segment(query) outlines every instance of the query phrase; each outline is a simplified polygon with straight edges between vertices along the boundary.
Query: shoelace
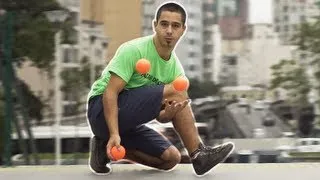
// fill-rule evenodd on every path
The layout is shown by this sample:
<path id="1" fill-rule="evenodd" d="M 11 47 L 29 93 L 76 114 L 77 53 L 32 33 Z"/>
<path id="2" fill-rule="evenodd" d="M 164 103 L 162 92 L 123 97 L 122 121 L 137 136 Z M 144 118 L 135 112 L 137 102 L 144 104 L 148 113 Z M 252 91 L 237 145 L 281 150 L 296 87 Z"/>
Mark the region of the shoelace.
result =
<path id="1" fill-rule="evenodd" d="M 222 151 L 225 146 L 223 145 L 219 145 L 221 146 L 214 147 L 204 146 L 203 149 L 205 150 L 210 154 L 216 154 Z"/>

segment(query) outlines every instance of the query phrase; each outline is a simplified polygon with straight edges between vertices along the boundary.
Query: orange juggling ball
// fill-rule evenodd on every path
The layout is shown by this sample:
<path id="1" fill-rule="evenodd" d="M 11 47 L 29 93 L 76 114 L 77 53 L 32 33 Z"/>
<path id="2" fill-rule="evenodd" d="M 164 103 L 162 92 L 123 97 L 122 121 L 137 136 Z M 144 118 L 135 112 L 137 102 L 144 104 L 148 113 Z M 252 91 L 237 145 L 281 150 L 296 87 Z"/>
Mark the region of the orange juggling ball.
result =
<path id="1" fill-rule="evenodd" d="M 173 86 L 175 90 L 179 91 L 183 91 L 187 90 L 189 86 L 189 82 L 187 78 L 185 77 L 179 76 L 181 77 L 176 78 L 173 82 Z"/>
<path id="2" fill-rule="evenodd" d="M 135 67 L 137 72 L 139 72 L 141 74 L 145 74 L 149 72 L 151 67 L 151 66 L 150 62 L 146 59 L 142 59 L 138 60 Z"/>
<path id="3" fill-rule="evenodd" d="M 126 152 L 124 147 L 122 146 L 121 146 L 118 148 L 115 146 L 111 148 L 111 154 L 114 159 L 115 161 L 116 159 L 116 161 L 124 158 Z"/>

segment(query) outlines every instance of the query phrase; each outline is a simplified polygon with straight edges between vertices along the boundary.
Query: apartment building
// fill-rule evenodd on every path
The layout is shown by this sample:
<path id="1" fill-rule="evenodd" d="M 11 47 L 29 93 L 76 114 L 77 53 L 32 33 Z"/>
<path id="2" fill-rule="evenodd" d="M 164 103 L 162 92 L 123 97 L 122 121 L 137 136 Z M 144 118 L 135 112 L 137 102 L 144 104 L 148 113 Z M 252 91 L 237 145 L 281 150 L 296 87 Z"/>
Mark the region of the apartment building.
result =
<path id="1" fill-rule="evenodd" d="M 243 58 L 238 67 L 238 81 L 239 85 L 256 85 L 258 84 L 268 86 L 272 77 L 272 72 L 270 68 L 273 65 L 279 63 L 283 59 L 288 59 L 288 60 L 292 58 L 291 54 L 292 46 L 281 45 L 277 36 L 277 33 L 274 32 L 272 24 L 266 23 L 257 23 L 253 24 L 250 24 L 247 29 L 247 37 L 245 49 L 245 54 Z"/>
<path id="2" fill-rule="evenodd" d="M 217 14 L 216 13 L 216 1 L 212 0 L 204 0 L 202 6 L 202 13 L 203 21 L 202 19 L 203 29 L 203 57 L 202 61 L 203 71 L 202 76 L 204 80 L 217 82 L 216 76 L 215 72 L 217 68 L 215 67 L 216 63 L 219 59 L 216 55 L 217 46 L 220 44 L 220 41 L 215 41 L 216 38 L 219 33 L 219 28 L 217 28 L 216 23 Z M 217 43 L 219 44 L 214 44 Z"/>
<path id="3" fill-rule="evenodd" d="M 278 33 L 281 44 L 290 44 L 290 41 L 292 37 L 298 30 L 300 24 L 306 22 L 311 22 L 313 21 L 315 16 L 319 14 L 319 10 L 316 4 L 317 0 L 273 0 L 273 17 L 274 31 Z"/>
<path id="4" fill-rule="evenodd" d="M 248 9 L 249 4 L 247 0 L 217 0 L 216 10 L 217 14 L 217 23 L 219 27 L 221 34 L 222 41 L 221 42 L 221 66 L 219 78 L 219 82 L 224 85 L 229 86 L 234 86 L 239 84 L 238 70 L 243 63 L 241 62 L 246 60 L 245 54 L 246 42 L 246 31 L 248 20 Z"/>

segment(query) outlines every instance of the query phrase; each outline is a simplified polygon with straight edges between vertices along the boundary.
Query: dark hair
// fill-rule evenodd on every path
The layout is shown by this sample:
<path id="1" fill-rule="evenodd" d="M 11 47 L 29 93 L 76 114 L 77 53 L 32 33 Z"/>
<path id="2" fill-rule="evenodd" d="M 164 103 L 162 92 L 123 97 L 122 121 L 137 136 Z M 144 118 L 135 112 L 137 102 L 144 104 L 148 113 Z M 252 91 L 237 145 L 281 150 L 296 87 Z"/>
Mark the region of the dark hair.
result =
<path id="1" fill-rule="evenodd" d="M 162 12 L 164 11 L 177 12 L 181 14 L 182 18 L 183 25 L 185 25 L 186 21 L 186 12 L 182 6 L 178 4 L 173 2 L 168 2 L 170 3 L 166 3 L 162 5 L 161 6 L 157 11 L 156 14 L 156 21 L 158 22 L 159 19 Z"/>

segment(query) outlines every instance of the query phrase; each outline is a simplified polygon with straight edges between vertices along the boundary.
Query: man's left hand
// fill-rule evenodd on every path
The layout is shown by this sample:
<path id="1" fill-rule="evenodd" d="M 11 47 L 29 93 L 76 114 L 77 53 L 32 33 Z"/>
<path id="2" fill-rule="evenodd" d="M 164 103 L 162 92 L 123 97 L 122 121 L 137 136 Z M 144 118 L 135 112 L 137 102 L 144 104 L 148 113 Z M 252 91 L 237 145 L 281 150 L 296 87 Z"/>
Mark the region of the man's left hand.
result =
<path id="1" fill-rule="evenodd" d="M 165 98 L 164 105 L 165 105 L 164 110 L 161 111 L 160 114 L 159 118 L 157 118 L 158 121 L 162 123 L 164 123 L 168 122 L 172 120 L 176 114 L 186 107 L 187 104 L 188 106 L 189 100 L 181 101 L 183 102 L 178 102 L 174 101 L 170 102 L 166 99 Z"/>

